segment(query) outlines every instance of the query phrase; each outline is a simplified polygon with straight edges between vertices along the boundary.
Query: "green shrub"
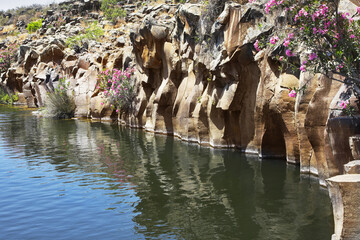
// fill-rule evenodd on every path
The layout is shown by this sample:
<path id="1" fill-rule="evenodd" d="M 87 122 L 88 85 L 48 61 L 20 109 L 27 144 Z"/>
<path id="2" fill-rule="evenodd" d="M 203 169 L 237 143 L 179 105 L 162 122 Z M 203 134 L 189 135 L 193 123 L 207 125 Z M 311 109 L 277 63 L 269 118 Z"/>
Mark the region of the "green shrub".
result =
<path id="1" fill-rule="evenodd" d="M 101 10 L 103 11 L 104 15 L 108 20 L 114 22 L 112 23 L 116 23 L 119 17 L 120 18 L 125 18 L 127 13 L 126 14 L 126 10 L 122 9 L 118 4 L 119 1 L 117 0 L 103 0 L 101 6 Z"/>
<path id="2" fill-rule="evenodd" d="M 65 84 L 65 78 L 63 78 L 59 80 L 59 84 L 55 89 L 53 92 L 48 93 L 47 97 L 48 95 L 47 101 L 45 106 L 45 110 L 48 116 L 54 117 L 57 118 L 70 118 L 74 116 L 75 108 L 75 103 L 74 98 L 73 96 L 68 94 L 67 91 L 68 91 L 69 83 Z"/>
<path id="3" fill-rule="evenodd" d="M 18 94 L 17 93 L 15 94 L 8 94 L 1 86 L 0 89 L 0 103 L 3 104 L 12 104 L 17 101 L 19 100 Z"/>
<path id="4" fill-rule="evenodd" d="M 4 17 L 4 16 L 0 14 L 0 26 L 5 26 L 9 20 L 9 18 L 8 17 Z"/>
<path id="5" fill-rule="evenodd" d="M 27 29 L 29 33 L 31 33 L 35 32 L 42 27 L 42 19 L 38 19 L 40 20 L 34 21 L 29 23 L 26 29 Z"/>
<path id="6" fill-rule="evenodd" d="M 95 20 L 89 27 L 85 29 L 85 33 L 76 35 L 76 36 L 71 37 L 66 40 L 66 45 L 71 48 L 75 46 L 76 45 L 80 46 L 84 40 L 85 41 L 94 40 L 98 40 L 104 34 L 104 30 L 99 26 L 98 25 L 98 24 Z"/>

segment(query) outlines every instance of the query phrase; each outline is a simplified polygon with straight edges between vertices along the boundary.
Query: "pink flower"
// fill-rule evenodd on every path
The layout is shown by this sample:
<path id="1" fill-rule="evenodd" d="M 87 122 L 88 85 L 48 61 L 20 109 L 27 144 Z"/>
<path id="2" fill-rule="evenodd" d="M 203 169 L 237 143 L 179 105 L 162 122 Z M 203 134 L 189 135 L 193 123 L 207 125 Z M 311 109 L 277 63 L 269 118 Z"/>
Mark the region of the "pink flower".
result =
<path id="1" fill-rule="evenodd" d="M 350 37 L 351 39 L 355 38 L 355 35 L 351 34 Z"/>
<path id="2" fill-rule="evenodd" d="M 101 102 L 100 104 L 103 105 L 105 103 Z"/>
<path id="3" fill-rule="evenodd" d="M 290 45 L 290 40 L 289 39 L 285 39 L 283 44 L 285 47 L 289 47 L 287 46 Z"/>
<path id="4" fill-rule="evenodd" d="M 260 51 L 261 49 L 259 47 L 259 40 L 256 40 L 254 44 L 254 46 L 256 50 L 256 51 Z"/>
<path id="5" fill-rule="evenodd" d="M 287 48 L 286 52 L 285 52 L 288 57 L 289 57 L 293 56 L 292 52 L 288 49 Z"/>
<path id="6" fill-rule="evenodd" d="M 305 73 L 306 69 L 305 65 L 301 65 L 300 69 L 303 73 L 304 71 Z"/>
<path id="7" fill-rule="evenodd" d="M 270 38 L 270 42 L 271 44 L 275 44 L 279 39 L 279 37 L 278 36 L 274 36 Z"/>
<path id="8" fill-rule="evenodd" d="M 344 109 L 346 109 L 349 103 L 349 101 L 348 100 L 344 101 L 342 100 L 340 104 L 338 105 Z"/>
<path id="9" fill-rule="evenodd" d="M 338 64 L 340 65 L 336 66 L 336 70 L 339 71 L 344 67 L 343 64 Z"/>
<path id="10" fill-rule="evenodd" d="M 299 11 L 299 16 L 307 16 L 308 15 L 307 11 L 303 8 Z"/>
<path id="11" fill-rule="evenodd" d="M 290 97 L 295 98 L 297 93 L 296 92 L 295 90 L 291 90 L 288 95 Z"/>
<path id="12" fill-rule="evenodd" d="M 281 61 L 283 61 L 283 56 L 280 56 L 279 59 Z"/>
<path id="13" fill-rule="evenodd" d="M 309 56 L 309 60 L 311 61 L 317 58 L 317 54 L 315 53 L 311 53 Z"/>

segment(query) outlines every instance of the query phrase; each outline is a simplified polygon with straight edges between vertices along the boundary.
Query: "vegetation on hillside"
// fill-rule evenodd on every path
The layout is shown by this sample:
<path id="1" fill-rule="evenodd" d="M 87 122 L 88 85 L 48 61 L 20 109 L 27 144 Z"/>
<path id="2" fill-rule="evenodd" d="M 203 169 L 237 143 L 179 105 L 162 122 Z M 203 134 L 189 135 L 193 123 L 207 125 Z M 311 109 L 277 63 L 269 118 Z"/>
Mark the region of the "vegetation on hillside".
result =
<path id="1" fill-rule="evenodd" d="M 17 44 L 10 44 L 4 49 L 0 49 L 0 73 L 5 72 L 10 68 L 11 64 L 16 60 L 17 56 L 18 46 L 15 45 Z"/>
<path id="2" fill-rule="evenodd" d="M 119 2 L 121 2 L 118 0 L 103 0 L 101 6 L 101 10 L 103 11 L 104 15 L 108 20 L 114 22 L 112 23 L 116 23 L 118 20 L 126 17 L 126 10 L 122 9 L 118 3 Z"/>
<path id="3" fill-rule="evenodd" d="M 28 24 L 26 29 L 27 29 L 29 33 L 31 33 L 35 32 L 42 27 L 42 21 L 43 21 L 42 19 L 38 19 L 38 20 L 31 22 Z"/>
<path id="4" fill-rule="evenodd" d="M 66 41 L 66 45 L 71 48 L 73 48 L 75 45 L 80 46 L 85 42 L 87 42 L 90 40 L 97 40 L 102 36 L 104 35 L 104 30 L 100 27 L 96 21 L 89 26 L 89 27 L 85 29 L 83 33 L 76 35 L 67 39 Z"/>

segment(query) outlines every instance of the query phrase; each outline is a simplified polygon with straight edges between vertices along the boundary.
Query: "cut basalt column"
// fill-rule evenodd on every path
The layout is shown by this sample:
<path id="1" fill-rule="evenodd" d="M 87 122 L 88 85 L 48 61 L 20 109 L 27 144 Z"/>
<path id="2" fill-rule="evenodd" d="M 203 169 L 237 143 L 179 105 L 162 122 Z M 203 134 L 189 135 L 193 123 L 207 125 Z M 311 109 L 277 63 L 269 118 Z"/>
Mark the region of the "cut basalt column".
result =
<path id="1" fill-rule="evenodd" d="M 360 174 L 360 160 L 354 160 L 356 161 L 351 161 L 348 163 L 344 165 L 344 170 L 345 174 Z"/>
<path id="2" fill-rule="evenodd" d="M 360 135 L 357 135 L 349 137 L 349 143 L 352 155 L 354 159 L 360 159 Z"/>
<path id="3" fill-rule="evenodd" d="M 335 232 L 332 237 L 332 240 L 351 240 L 360 239 L 360 174 L 346 174 L 344 175 L 340 175 L 330 178 L 326 180 L 328 187 L 330 197 L 332 202 L 334 218 L 335 228 Z"/>

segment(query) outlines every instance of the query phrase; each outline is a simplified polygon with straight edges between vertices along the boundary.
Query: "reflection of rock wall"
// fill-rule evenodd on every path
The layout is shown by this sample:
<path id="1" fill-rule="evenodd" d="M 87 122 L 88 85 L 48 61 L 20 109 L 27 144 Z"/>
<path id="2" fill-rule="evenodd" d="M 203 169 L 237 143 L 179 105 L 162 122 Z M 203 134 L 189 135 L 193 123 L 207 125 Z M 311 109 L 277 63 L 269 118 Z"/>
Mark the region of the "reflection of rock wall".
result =
<path id="1" fill-rule="evenodd" d="M 209 38 L 202 39 L 198 22 L 201 17 L 202 6 L 195 4 L 174 5 L 164 4 L 140 12 L 147 12 L 140 24 L 130 22 L 118 32 L 131 31 L 124 45 L 89 42 L 89 52 L 80 54 L 71 53 L 64 49 L 64 34 L 72 34 L 72 28 L 68 27 L 62 32 L 41 40 L 33 41 L 22 46 L 19 67 L 10 70 L 2 76 L 3 84 L 14 91 L 19 92 L 21 101 L 31 107 L 40 107 L 46 103 L 46 93 L 54 87 L 58 78 L 63 76 L 67 77 L 75 97 L 77 117 L 89 117 L 99 119 L 109 119 L 118 117 L 108 104 L 101 104 L 104 100 L 103 95 L 96 88 L 98 70 L 105 68 L 125 68 L 131 66 L 136 66 L 136 78 L 137 94 L 132 112 L 120 116 L 121 120 L 129 125 L 160 133 L 172 134 L 184 140 L 217 147 L 235 147 L 247 152 L 256 153 L 263 157 L 285 157 L 288 163 L 301 164 L 301 172 L 317 174 L 322 181 L 326 178 L 342 172 L 342 164 L 352 160 L 349 145 L 340 150 L 348 157 L 339 161 L 337 156 L 343 154 L 338 152 L 334 153 L 335 142 L 329 124 L 330 106 L 335 107 L 340 84 L 320 75 L 312 76 L 302 73 L 296 76 L 279 71 L 279 61 L 272 59 L 273 53 L 262 51 L 257 53 L 252 45 L 256 38 L 270 32 L 277 16 L 267 16 L 259 6 L 246 4 L 227 3 L 224 10 L 213 25 Z M 308 88 L 295 99 L 288 96 L 288 89 L 306 84 Z M 344 138 L 356 133 L 353 127 Z M 166 12 L 175 16 L 170 17 Z"/>

